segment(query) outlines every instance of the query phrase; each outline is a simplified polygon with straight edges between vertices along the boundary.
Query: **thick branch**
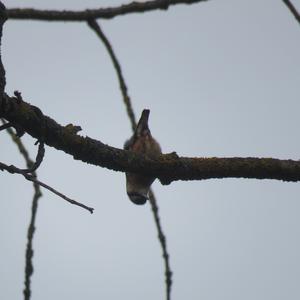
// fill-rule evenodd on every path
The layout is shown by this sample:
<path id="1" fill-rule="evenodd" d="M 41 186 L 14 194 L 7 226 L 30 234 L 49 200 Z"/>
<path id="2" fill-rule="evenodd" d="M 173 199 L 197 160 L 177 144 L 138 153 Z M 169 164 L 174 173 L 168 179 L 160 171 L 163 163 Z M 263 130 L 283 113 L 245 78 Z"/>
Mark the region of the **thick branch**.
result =
<path id="1" fill-rule="evenodd" d="M 116 148 L 106 145 L 99 141 L 88 137 L 83 137 L 77 134 L 76 126 L 70 125 L 64 127 L 60 125 L 52 119 L 40 113 L 39 109 L 25 102 L 18 102 L 15 97 L 9 97 L 6 95 L 0 102 L 0 115 L 10 122 L 14 123 L 23 128 L 25 132 L 38 139 L 43 137 L 45 144 L 72 155 L 76 159 L 88 163 L 117 171 L 128 172 L 134 172 L 157 177 L 165 185 L 177 180 L 196 180 L 216 178 L 227 178 L 231 177 L 238 178 L 273 179 L 288 181 L 300 181 L 300 162 L 291 160 L 282 160 L 270 158 L 196 158 L 178 157 L 176 153 L 163 155 L 158 159 L 154 160 L 132 152 Z M 44 124 L 44 130 L 41 129 Z"/>
<path id="2" fill-rule="evenodd" d="M 55 21 L 87 21 L 91 19 L 99 19 L 97 18 L 110 19 L 122 15 L 133 13 L 140 13 L 160 9 L 168 9 L 169 5 L 186 4 L 190 4 L 207 1 L 209 0 L 153 0 L 155 1 L 137 2 L 133 2 L 119 6 L 115 7 L 102 8 L 96 9 L 89 9 L 81 11 L 71 11 L 63 10 L 65 11 L 51 10 L 23 9 L 8 9 L 7 12 L 8 18 L 13 19 L 30 19 L 34 20 Z"/>

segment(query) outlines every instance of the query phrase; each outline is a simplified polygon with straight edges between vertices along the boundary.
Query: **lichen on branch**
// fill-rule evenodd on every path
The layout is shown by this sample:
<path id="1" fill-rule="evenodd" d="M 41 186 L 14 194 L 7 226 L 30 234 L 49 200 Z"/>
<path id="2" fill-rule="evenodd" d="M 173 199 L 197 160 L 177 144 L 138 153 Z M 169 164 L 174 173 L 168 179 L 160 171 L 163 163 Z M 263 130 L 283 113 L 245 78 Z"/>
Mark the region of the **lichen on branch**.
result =
<path id="1" fill-rule="evenodd" d="M 197 180 L 217 178 L 241 178 L 274 179 L 286 181 L 300 181 L 300 162 L 291 160 L 282 160 L 271 158 L 241 158 L 237 157 L 227 158 L 200 158 L 177 157 L 176 153 L 163 155 L 156 159 L 150 158 L 133 152 L 120 149 L 107 145 L 98 140 L 87 137 L 80 136 L 77 132 L 79 130 L 70 130 L 70 126 L 63 126 L 41 112 L 39 108 L 35 107 L 24 101 L 20 101 L 15 97 L 10 97 L 6 94 L 0 103 L 0 115 L 9 122 L 20 127 L 27 133 L 38 140 L 43 137 L 45 144 L 71 155 L 77 160 L 109 169 L 124 172 L 133 172 L 153 176 L 159 179 L 162 184 L 168 184 L 177 180 Z"/>

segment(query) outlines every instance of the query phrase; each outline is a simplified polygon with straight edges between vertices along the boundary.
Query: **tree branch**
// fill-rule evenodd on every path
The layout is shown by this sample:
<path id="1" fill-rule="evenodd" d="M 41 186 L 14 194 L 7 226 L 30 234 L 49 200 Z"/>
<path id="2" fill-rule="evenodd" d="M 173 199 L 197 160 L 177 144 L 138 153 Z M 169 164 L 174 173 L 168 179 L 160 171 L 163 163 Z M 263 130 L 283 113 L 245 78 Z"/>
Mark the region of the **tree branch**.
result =
<path id="1" fill-rule="evenodd" d="M 166 10 L 169 6 L 173 5 L 182 4 L 191 4 L 201 2 L 205 2 L 209 0 L 152 0 L 154 1 L 138 2 L 133 2 L 119 6 L 115 7 L 111 7 L 94 9 L 88 9 L 80 11 L 71 11 L 63 10 L 65 11 L 51 10 L 40 10 L 28 8 L 29 9 L 20 9 L 16 8 L 7 10 L 7 14 L 9 19 L 29 19 L 33 20 L 54 21 L 87 21 L 91 19 L 99 19 L 97 18 L 109 19 L 113 18 L 117 16 L 124 15 L 132 13 L 141 13 L 149 11 L 161 9 Z"/>
<path id="2" fill-rule="evenodd" d="M 34 252 L 33 247 L 33 239 L 36 227 L 35 226 L 35 222 L 37 213 L 38 205 L 38 201 L 42 194 L 40 190 L 40 186 L 38 184 L 34 183 L 33 182 L 34 188 L 34 194 L 32 202 L 31 213 L 31 217 L 27 233 L 27 242 L 25 256 L 26 261 L 25 268 L 25 277 L 24 284 L 25 286 L 23 292 L 24 296 L 24 300 L 29 300 L 31 297 L 31 277 L 33 273 L 34 270 L 32 261 Z"/>
<path id="3" fill-rule="evenodd" d="M 26 114 L 21 117 L 25 122 L 27 117 L 40 126 L 38 130 L 38 137 L 36 136 L 39 142 L 39 148 L 35 163 L 28 169 L 20 169 L 12 165 L 9 166 L 0 162 L 0 170 L 5 170 L 11 173 L 15 173 L 23 175 L 26 179 L 47 189 L 56 194 L 71 204 L 79 206 L 87 210 L 91 213 L 93 213 L 93 208 L 87 206 L 69 198 L 46 184 L 36 179 L 36 176 L 31 174 L 39 167 L 43 159 L 44 153 L 44 140 L 47 126 L 46 125 L 47 118 L 43 114 L 39 108 L 26 104 L 23 100 L 19 92 L 15 92 L 15 97 L 9 98 L 4 92 L 6 81 L 4 68 L 1 55 L 0 56 L 0 117 L 10 121 L 9 127 L 13 126 L 22 134 L 25 132 L 24 127 L 16 120 L 15 122 L 6 115 L 14 115 L 14 108 L 19 107 L 25 109 L 25 110 L 19 110 L 19 113 Z M 1 47 L 3 25 L 6 20 L 6 8 L 0 0 L 0 45 Z M 75 133 L 78 132 L 78 127 L 71 126 L 71 128 L 67 127 L 69 132 Z M 6 125 L 1 128 L 4 129 Z"/>
<path id="4" fill-rule="evenodd" d="M 31 210 L 31 216 L 29 225 L 27 233 L 27 242 L 25 256 L 26 263 L 25 264 L 25 273 L 24 288 L 23 292 L 24 296 L 24 300 L 29 300 L 31 296 L 31 278 L 34 269 L 32 260 L 34 251 L 33 250 L 33 239 L 35 231 L 35 223 L 38 207 L 38 203 L 39 199 L 42 195 L 40 187 L 37 183 L 33 183 L 34 191 Z M 28 152 L 25 147 L 20 138 L 16 136 L 11 128 L 7 128 L 7 131 L 11 138 L 18 148 L 24 159 L 26 163 L 27 169 L 32 169 L 35 163 L 30 159 Z M 36 172 L 33 170 L 33 176 L 37 176 Z"/>
<path id="5" fill-rule="evenodd" d="M 0 98 L 2 102 L 2 99 L 4 94 L 6 83 L 5 70 L 2 61 L 1 56 L 2 54 L 1 49 L 2 43 L 2 39 L 3 25 L 7 19 L 7 13 L 6 8 L 0 0 Z"/>
<path id="6" fill-rule="evenodd" d="M 130 151 L 123 150 L 108 146 L 99 141 L 86 137 L 78 136 L 78 127 L 70 125 L 64 127 L 42 113 L 40 109 L 27 103 L 18 97 L 10 97 L 3 93 L 5 85 L 5 71 L 0 60 L 0 97 L 0 116 L 21 128 L 27 133 L 50 146 L 63 151 L 71 155 L 78 160 L 117 171 L 138 173 L 158 178 L 162 184 L 169 184 L 173 181 L 178 180 L 197 180 L 213 178 L 226 178 L 230 177 L 241 178 L 274 179 L 289 181 L 300 181 L 300 161 L 282 160 L 268 158 L 192 158 L 178 157 L 176 153 L 166 155 L 162 155 L 159 159 L 151 159 Z M 149 1 L 142 4 L 153 8 L 153 4 L 157 8 L 164 4 L 191 3 L 195 1 L 189 1 L 185 2 L 177 0 L 171 1 Z M 119 7 L 119 12 L 134 12 L 140 4 L 134 2 L 127 5 Z M 0 12 L 0 39 L 2 32 L 2 26 L 6 18 L 5 6 L 1 3 Z M 88 20 L 94 17 L 89 15 Z"/>
<path id="7" fill-rule="evenodd" d="M 35 176 L 28 174 L 22 174 L 26 179 L 47 189 L 61 198 L 73 205 L 78 206 L 87 210 L 92 214 L 94 210 L 94 208 L 87 206 L 64 195 L 48 185 L 36 179 Z"/>
<path id="8" fill-rule="evenodd" d="M 43 142 L 39 142 L 38 153 L 37 153 L 35 162 L 34 162 L 30 159 L 26 150 L 21 142 L 22 141 L 17 141 L 17 136 L 15 135 L 10 127 L 12 127 L 11 123 L 5 123 L 3 119 L 0 120 L 4 123 L 2 124 L 4 125 L 0 126 L 0 130 L 7 129 L 7 130 L 9 134 L 17 145 L 26 162 L 27 166 L 27 168 L 25 169 L 21 169 L 16 167 L 12 165 L 8 166 L 0 162 L 0 167 L 1 167 L 11 173 L 23 174 L 28 173 L 33 173 L 38 169 L 42 162 L 44 157 L 45 151 L 44 144 Z M 22 149 L 23 151 L 20 150 Z"/>
<path id="9" fill-rule="evenodd" d="M 119 84 L 123 99 L 127 112 L 129 118 L 131 123 L 133 133 L 136 127 L 136 122 L 135 117 L 128 92 L 128 91 L 122 71 L 121 66 L 119 62 L 109 41 L 103 32 L 100 26 L 97 22 L 96 20 L 92 19 L 87 22 L 89 26 L 96 34 L 101 40 L 105 46 L 109 54 L 118 77 Z"/>
<path id="10" fill-rule="evenodd" d="M 172 276 L 172 272 L 170 266 L 169 254 L 167 250 L 167 246 L 166 237 L 162 229 L 162 228 L 158 211 L 158 207 L 155 195 L 151 188 L 149 195 L 149 200 L 150 202 L 155 224 L 157 229 L 158 234 L 158 238 L 161 245 L 165 267 L 165 273 L 166 295 L 166 300 L 170 300 L 171 298 Z"/>
<path id="11" fill-rule="evenodd" d="M 121 66 L 115 54 L 112 46 L 96 20 L 89 20 L 88 24 L 95 32 L 100 39 L 104 44 L 109 54 L 118 77 L 120 87 L 123 99 L 133 132 L 135 131 L 137 125 L 136 123 L 135 116 L 129 95 L 128 96 L 128 91 L 124 76 L 123 77 Z M 163 257 L 165 268 L 166 297 L 166 300 L 171 300 L 172 272 L 170 267 L 169 256 L 167 248 L 166 238 L 161 225 L 158 209 L 157 201 L 152 189 L 150 189 L 149 200 L 155 223 L 158 234 L 158 238 L 162 249 Z"/>
<path id="12" fill-rule="evenodd" d="M 20 169 L 12 165 L 9 166 L 1 162 L 0 163 L 0 170 L 5 170 L 10 173 L 13 174 L 18 174 L 23 175 L 25 179 L 45 188 L 46 189 L 57 195 L 66 201 L 72 204 L 83 208 L 87 210 L 92 214 L 94 210 L 94 208 L 85 205 L 70 198 L 59 192 L 50 186 L 38 180 L 34 174 L 28 174 L 25 169 L 25 172 Z"/>
<path id="13" fill-rule="evenodd" d="M 288 8 L 294 16 L 300 25 L 300 15 L 299 13 L 295 7 L 292 3 L 291 1 L 287 0 L 283 0 L 284 3 Z"/>
<path id="14" fill-rule="evenodd" d="M 117 171 L 128 172 L 133 172 L 152 176 L 158 178 L 162 184 L 169 184 L 173 181 L 180 180 L 198 180 L 216 178 L 230 178 L 228 177 L 240 178 L 274 179 L 286 181 L 300 181 L 300 162 L 291 160 L 282 160 L 270 158 L 240 158 L 236 157 L 228 158 L 198 158 L 178 157 L 176 153 L 166 154 L 157 159 L 153 159 L 130 151 L 123 150 L 106 145 L 99 141 L 91 138 L 78 135 L 76 131 L 71 129 L 76 127 L 69 125 L 64 127 L 60 125 L 52 119 L 43 115 L 43 120 L 37 115 L 36 111 L 41 111 L 36 107 L 31 105 L 23 101 L 18 103 L 16 98 L 5 96 L 0 102 L 0 115 L 10 122 L 14 123 L 23 128 L 25 132 L 38 139 L 43 136 L 45 144 L 55 148 L 71 155 L 76 159 L 88 163 Z M 44 123 L 45 129 L 41 130 Z"/>

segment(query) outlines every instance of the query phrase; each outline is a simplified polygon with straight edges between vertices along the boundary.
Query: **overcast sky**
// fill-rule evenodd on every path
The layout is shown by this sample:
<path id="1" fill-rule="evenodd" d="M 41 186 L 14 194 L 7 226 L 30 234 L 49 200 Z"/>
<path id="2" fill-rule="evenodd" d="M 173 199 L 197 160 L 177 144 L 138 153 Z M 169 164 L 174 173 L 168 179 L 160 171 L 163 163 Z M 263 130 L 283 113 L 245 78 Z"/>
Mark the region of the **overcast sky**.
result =
<path id="1" fill-rule="evenodd" d="M 167 10 L 121 16 L 101 23 L 120 60 L 136 115 L 146 108 L 150 108 L 150 127 L 165 153 L 175 151 L 181 156 L 206 157 L 271 157 L 285 159 L 299 159 L 300 31 L 300 27 L 281 0 L 240 0 L 210 1 L 192 5 L 178 5 Z M 166 235 L 173 274 L 172 299 L 239 300 L 300 300 L 300 184 L 266 180 L 224 179 L 189 182 L 175 182 L 166 187 L 155 181 L 153 187 L 158 200 L 163 228 Z M 32 299 L 145 299 L 165 299 L 163 260 L 150 206 L 135 206 L 127 199 L 124 174 L 85 164 L 58 150 L 47 147 L 44 161 L 38 171 L 39 178 L 67 195 L 95 208 L 93 216 L 44 190 L 39 206 L 34 243 L 34 273 L 32 279 Z M 8 20 L 5 25 L 1 53 L 7 76 L 7 91 L 11 96 L 14 90 L 22 92 L 23 98 L 63 125 L 72 123 L 83 127 L 82 134 L 119 148 L 131 134 L 130 124 L 122 100 L 116 75 L 104 46 L 85 23 L 69 23 Z M 1 172 L 0 229 L 0 299 L 22 299 L 26 237 L 32 198 L 32 185 L 20 176 Z M 32 7 L 44 9 L 83 9 L 118 5 L 126 1 L 52 1 L 11 1 L 3 1 L 7 7 Z M 23 166 L 23 160 L 5 132 L 0 132 L 1 161 Z M 36 150 L 35 140 L 25 135 L 22 139 L 34 158 Z M 294 0 L 295 5 L 300 9 L 300 0 Z"/>

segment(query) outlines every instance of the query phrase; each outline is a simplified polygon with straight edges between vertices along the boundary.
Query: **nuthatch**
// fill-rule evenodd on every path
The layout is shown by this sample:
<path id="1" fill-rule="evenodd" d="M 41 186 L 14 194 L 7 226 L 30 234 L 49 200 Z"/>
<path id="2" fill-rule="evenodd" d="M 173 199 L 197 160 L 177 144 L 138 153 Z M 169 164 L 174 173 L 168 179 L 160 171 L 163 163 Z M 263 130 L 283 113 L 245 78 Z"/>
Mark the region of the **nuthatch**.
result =
<path id="1" fill-rule="evenodd" d="M 137 153 L 144 154 L 150 157 L 155 158 L 159 156 L 162 152 L 160 146 L 157 142 L 152 136 L 150 130 L 148 126 L 148 121 L 150 110 L 144 109 L 141 116 L 134 133 L 132 137 L 124 144 L 124 149 L 132 151 Z M 126 185 L 127 193 L 129 197 L 132 202 L 138 205 L 142 205 L 146 203 L 151 185 L 155 179 L 154 177 L 132 173 L 126 173 Z"/>

